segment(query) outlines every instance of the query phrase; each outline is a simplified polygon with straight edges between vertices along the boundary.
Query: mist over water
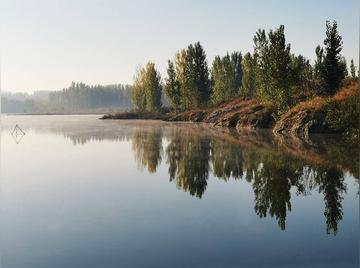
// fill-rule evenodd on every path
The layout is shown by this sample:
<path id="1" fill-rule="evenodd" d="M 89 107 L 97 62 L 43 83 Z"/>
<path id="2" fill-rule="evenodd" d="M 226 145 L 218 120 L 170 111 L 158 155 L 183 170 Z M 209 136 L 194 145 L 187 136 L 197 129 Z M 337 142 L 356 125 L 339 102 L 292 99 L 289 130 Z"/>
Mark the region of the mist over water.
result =
<path id="1" fill-rule="evenodd" d="M 253 267 L 358 267 L 358 243 L 359 207 L 358 152 L 357 146 L 331 137 L 319 136 L 308 142 L 283 140 L 266 132 L 236 132 L 211 128 L 200 124 L 174 124 L 152 121 L 116 121 L 98 120 L 98 116 L 3 116 L 1 134 L 1 255 L 2 267 Z M 11 133 L 17 123 L 26 134 L 18 141 Z"/>

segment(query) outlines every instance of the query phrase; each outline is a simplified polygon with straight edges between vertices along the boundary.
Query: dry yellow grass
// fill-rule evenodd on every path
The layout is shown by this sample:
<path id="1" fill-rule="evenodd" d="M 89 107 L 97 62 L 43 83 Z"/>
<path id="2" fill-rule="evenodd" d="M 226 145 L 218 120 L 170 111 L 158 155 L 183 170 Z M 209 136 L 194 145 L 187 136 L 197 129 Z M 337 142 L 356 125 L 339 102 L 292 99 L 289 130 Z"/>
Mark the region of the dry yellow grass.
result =
<path id="1" fill-rule="evenodd" d="M 312 109 L 313 110 L 319 110 L 323 108 L 327 104 L 331 101 L 342 101 L 347 99 L 357 94 L 358 94 L 358 89 L 359 85 L 358 82 L 352 82 L 345 86 L 338 92 L 333 96 L 331 97 L 316 97 L 310 100 L 299 103 L 284 114 L 284 118 L 288 116 L 298 112 L 302 110 Z"/>
<path id="2" fill-rule="evenodd" d="M 358 94 L 359 86 L 358 82 L 353 82 L 348 85 L 344 87 L 344 88 L 334 95 L 333 99 L 339 101 L 343 101 L 341 100 L 347 99 L 350 97 L 355 96 L 353 95 Z"/>

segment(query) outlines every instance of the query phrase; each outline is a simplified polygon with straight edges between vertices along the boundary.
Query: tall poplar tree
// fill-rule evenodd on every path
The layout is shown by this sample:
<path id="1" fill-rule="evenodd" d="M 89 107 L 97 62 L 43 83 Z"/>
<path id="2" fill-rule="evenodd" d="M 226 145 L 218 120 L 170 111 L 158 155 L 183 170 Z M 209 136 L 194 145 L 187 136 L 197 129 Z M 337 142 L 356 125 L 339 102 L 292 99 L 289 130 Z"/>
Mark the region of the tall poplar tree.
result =
<path id="1" fill-rule="evenodd" d="M 148 62 L 145 68 L 139 66 L 134 79 L 132 90 L 132 104 L 137 111 L 145 112 L 144 111 L 152 112 L 160 110 L 161 106 L 161 91 L 162 93 L 161 77 L 159 73 L 156 69 L 154 63 Z"/>
<path id="2" fill-rule="evenodd" d="M 241 82 L 243 73 L 242 72 L 242 66 L 241 64 L 242 60 L 242 56 L 240 52 L 234 52 L 230 55 L 228 54 L 222 58 L 218 56 L 215 59 L 213 63 L 211 76 L 212 82 L 212 93 L 211 97 L 212 103 L 216 104 L 219 103 L 230 100 L 239 95 L 240 91 Z"/>
<path id="3" fill-rule="evenodd" d="M 162 89 L 161 78 L 160 73 L 156 70 L 155 65 L 154 63 L 150 62 L 146 64 L 144 84 L 146 99 L 146 110 L 151 112 L 158 111 L 161 109 L 161 99 Z"/>
<path id="4" fill-rule="evenodd" d="M 326 23 L 326 37 L 324 41 L 325 48 L 324 46 L 323 52 L 320 70 L 320 78 L 324 81 L 326 93 L 329 95 L 333 94 L 339 89 L 341 81 L 345 78 L 347 72 L 346 63 L 344 59 L 340 54 L 343 48 L 343 44 L 342 37 L 338 34 L 337 22 L 335 21 L 331 24 L 328 20 Z M 319 48 L 316 49 L 319 50 Z"/>
<path id="5" fill-rule="evenodd" d="M 241 85 L 241 94 L 245 96 L 251 97 L 254 95 L 255 89 L 255 63 L 253 58 L 250 53 L 246 53 L 242 61 L 242 73 L 243 73 Z"/>
<path id="6" fill-rule="evenodd" d="M 142 66 L 138 66 L 135 74 L 133 83 L 131 91 L 131 98 L 132 104 L 135 110 L 141 112 L 145 111 L 146 107 L 146 95 L 145 95 L 143 83 L 145 70 Z"/>
<path id="7" fill-rule="evenodd" d="M 352 78 L 354 79 L 358 78 L 356 76 L 356 67 L 355 67 L 353 59 L 351 59 L 350 68 L 350 73 Z"/>
<path id="8" fill-rule="evenodd" d="M 256 94 L 259 99 L 268 102 L 273 103 L 277 109 L 277 115 L 279 115 L 289 108 L 291 101 L 291 63 L 290 44 L 286 44 L 284 30 L 284 26 L 280 24 L 280 27 L 274 31 L 270 31 L 267 36 L 264 30 L 259 30 L 254 37 L 254 58 L 256 66 L 255 70 L 256 84 Z"/>
<path id="9" fill-rule="evenodd" d="M 181 94 L 180 89 L 181 85 L 176 76 L 176 72 L 175 67 L 173 62 L 169 60 L 168 63 L 167 73 L 168 77 L 165 80 L 164 91 L 167 98 L 169 102 L 170 107 L 176 111 L 180 110 L 181 106 Z"/>
<path id="10" fill-rule="evenodd" d="M 209 72 L 205 52 L 199 41 L 194 44 L 189 45 L 186 51 L 185 78 L 186 76 L 186 88 L 192 91 L 192 97 L 190 107 L 193 108 L 206 105 L 208 103 L 210 96 L 210 85 Z"/>

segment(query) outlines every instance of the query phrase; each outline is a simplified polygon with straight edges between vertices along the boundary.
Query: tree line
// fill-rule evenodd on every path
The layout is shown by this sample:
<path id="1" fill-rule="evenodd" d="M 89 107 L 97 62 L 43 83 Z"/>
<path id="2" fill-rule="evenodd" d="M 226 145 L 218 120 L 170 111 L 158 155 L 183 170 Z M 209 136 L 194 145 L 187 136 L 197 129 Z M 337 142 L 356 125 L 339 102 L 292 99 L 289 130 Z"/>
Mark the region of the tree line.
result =
<path id="1" fill-rule="evenodd" d="M 1 96 L 1 110 L 5 113 L 52 113 L 59 112 L 63 113 L 70 112 L 103 112 L 129 110 L 132 108 L 131 99 L 131 86 L 122 84 L 104 85 L 88 85 L 82 82 L 78 83 L 72 82 L 70 86 L 61 90 L 55 91 L 36 91 L 32 94 L 24 93 L 6 93 Z"/>
<path id="2" fill-rule="evenodd" d="M 88 85 L 82 82 L 78 83 L 72 82 L 70 86 L 60 91 L 54 91 L 49 93 L 49 102 L 53 109 L 61 111 L 70 111 L 93 110 L 105 108 L 108 109 L 127 109 L 131 108 L 131 88 L 129 85 L 117 84 L 102 86 L 104 85 Z"/>
<path id="3" fill-rule="evenodd" d="M 176 112 L 212 106 L 240 97 L 252 97 L 266 103 L 271 103 L 275 108 L 275 116 L 280 115 L 299 102 L 306 100 L 318 95 L 331 96 L 337 92 L 345 78 L 356 79 L 358 74 L 352 59 L 350 65 L 350 75 L 348 72 L 346 60 L 341 54 L 343 42 L 338 30 L 337 21 L 327 21 L 325 38 L 322 46 L 317 46 L 315 50 L 316 59 L 314 65 L 302 55 L 296 55 L 291 52 L 291 45 L 285 41 L 285 28 L 282 24 L 276 29 L 267 32 L 263 29 L 259 29 L 255 34 L 253 39 L 254 45 L 254 50 L 243 55 L 238 50 L 223 56 L 216 56 L 209 68 L 205 50 L 199 42 L 194 43 L 176 53 L 174 59 L 168 60 L 167 75 L 163 81 L 160 74 L 156 69 L 155 64 L 151 62 L 144 67 L 139 67 L 134 79 L 134 84 L 132 94 L 132 102 L 136 110 L 152 112 L 162 110 L 162 95 L 165 95 L 170 109 Z"/>

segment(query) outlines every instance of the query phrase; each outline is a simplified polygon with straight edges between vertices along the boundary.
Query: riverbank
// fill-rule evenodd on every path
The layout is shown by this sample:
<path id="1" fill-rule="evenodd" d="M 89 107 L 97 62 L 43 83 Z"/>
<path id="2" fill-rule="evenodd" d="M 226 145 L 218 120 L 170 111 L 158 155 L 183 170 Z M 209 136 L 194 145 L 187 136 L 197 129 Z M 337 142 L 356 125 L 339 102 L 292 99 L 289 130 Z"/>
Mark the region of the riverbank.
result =
<path id="1" fill-rule="evenodd" d="M 236 128 L 237 130 L 248 129 L 272 129 L 275 134 L 286 136 L 291 136 L 297 138 L 307 139 L 310 134 L 322 133 L 331 134 L 344 134 L 345 136 L 358 137 L 358 124 L 359 120 L 358 111 L 358 82 L 351 82 L 344 86 L 338 93 L 331 97 L 316 97 L 308 101 L 302 102 L 292 108 L 276 121 L 273 116 L 274 108 L 271 104 L 267 104 L 261 103 L 255 99 L 251 99 L 242 97 L 216 107 L 186 111 L 179 113 L 146 113 L 128 112 L 104 115 L 101 119 L 132 119 L 159 120 L 175 122 L 179 122 L 183 121 L 208 123 L 217 127 Z"/>
<path id="2" fill-rule="evenodd" d="M 214 108 L 199 109 L 187 111 L 179 113 L 144 113 L 128 112 L 104 115 L 101 119 L 123 119 L 121 120 L 131 119 L 160 120 L 174 122 L 197 122 L 208 123 L 214 126 L 233 128 L 241 129 L 244 128 L 271 128 L 275 122 L 273 119 L 272 114 L 273 110 L 271 106 L 262 104 L 255 99 L 239 98 L 223 104 L 218 107 Z"/>
<path id="3" fill-rule="evenodd" d="M 310 134 L 318 133 L 335 134 L 342 134 L 346 136 L 354 138 L 359 136 L 359 84 L 356 82 L 351 82 L 343 87 L 338 93 L 331 97 L 316 97 L 308 101 L 302 102 L 292 108 L 281 117 L 279 121 L 274 125 L 273 132 L 277 134 L 289 135 L 295 137 L 304 138 L 308 138 Z"/>

